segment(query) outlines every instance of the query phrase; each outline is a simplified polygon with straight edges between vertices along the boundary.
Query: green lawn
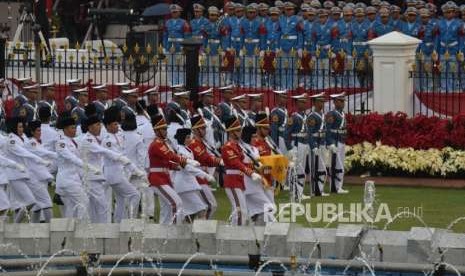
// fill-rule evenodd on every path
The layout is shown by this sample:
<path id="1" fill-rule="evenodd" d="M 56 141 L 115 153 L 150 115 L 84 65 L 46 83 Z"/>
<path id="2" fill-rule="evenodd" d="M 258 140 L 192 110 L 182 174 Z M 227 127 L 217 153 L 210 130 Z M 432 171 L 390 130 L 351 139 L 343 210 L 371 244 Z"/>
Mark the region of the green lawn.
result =
<path id="1" fill-rule="evenodd" d="M 392 187 L 376 187 L 376 204 L 378 207 L 382 203 L 387 206 L 392 218 L 400 211 L 409 211 L 420 215 L 426 224 L 431 227 L 446 228 L 451 222 L 460 217 L 465 215 L 465 190 L 455 189 L 419 188 Z M 332 195 L 328 197 L 314 197 L 301 203 L 306 204 L 310 204 L 311 212 L 311 216 L 315 217 L 317 213 L 317 203 L 326 203 L 343 204 L 344 210 L 350 210 L 350 204 L 362 203 L 364 188 L 361 186 L 354 186 L 346 185 L 345 188 L 349 190 L 350 194 Z M 225 193 L 221 188 L 215 192 L 219 207 L 215 215 L 215 219 L 226 221 L 230 214 L 230 205 Z M 393 223 L 389 225 L 387 229 L 392 230 L 407 230 L 414 226 L 422 226 L 422 223 L 412 216 L 405 216 L 398 219 Z M 325 227 L 328 223 L 326 222 L 308 223 L 304 216 L 297 216 L 297 223 L 307 226 L 314 227 Z M 289 202 L 288 192 L 284 191 L 275 199 L 279 203 L 285 203 Z M 465 221 L 461 221 L 452 228 L 456 232 L 465 232 Z M 382 220 L 374 225 L 379 229 L 384 228 L 387 220 Z M 336 227 L 339 222 L 333 222 L 328 227 Z M 57 208 L 55 208 L 55 214 L 57 214 Z"/>
<path id="2" fill-rule="evenodd" d="M 465 216 L 465 190 L 453 189 L 417 188 L 393 187 L 376 187 L 376 196 L 377 206 L 384 202 L 393 218 L 398 212 L 407 211 L 414 212 L 420 216 L 428 226 L 433 227 L 446 228 L 451 222 L 460 217 Z M 317 203 L 333 203 L 337 204 L 342 203 L 345 209 L 349 210 L 351 203 L 362 203 L 364 190 L 362 186 L 348 186 L 344 187 L 350 191 L 350 194 L 332 195 L 328 197 L 314 197 L 309 200 L 302 201 L 305 204 L 310 204 L 312 217 L 316 217 L 316 212 L 315 210 Z M 411 215 L 409 216 L 405 215 L 389 225 L 387 229 L 392 230 L 407 230 L 414 226 L 423 226 L 420 222 Z M 229 217 L 230 209 L 228 200 L 223 190 L 216 191 L 216 197 L 220 206 L 216 214 L 216 219 L 225 220 Z M 297 222 L 306 226 L 323 227 L 329 223 L 323 222 L 309 224 L 303 215 L 297 218 Z M 456 232 L 465 232 L 465 221 L 461 221 L 452 228 Z M 288 192 L 282 192 L 277 198 L 277 202 L 288 202 Z M 380 222 L 374 225 L 379 229 L 385 228 L 386 220 L 380 220 Z M 336 227 L 338 223 L 333 223 L 328 227 Z"/>

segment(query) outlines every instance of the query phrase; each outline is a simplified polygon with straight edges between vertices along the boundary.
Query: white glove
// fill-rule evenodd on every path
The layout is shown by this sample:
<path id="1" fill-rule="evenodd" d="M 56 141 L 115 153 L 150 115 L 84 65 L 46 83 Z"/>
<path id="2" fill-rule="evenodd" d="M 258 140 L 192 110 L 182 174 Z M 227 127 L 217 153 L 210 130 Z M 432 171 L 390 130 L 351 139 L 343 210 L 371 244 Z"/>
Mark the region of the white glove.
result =
<path id="1" fill-rule="evenodd" d="M 90 172 L 96 175 L 98 175 L 102 174 L 101 170 L 91 165 L 87 165 L 89 166 L 87 167 Z"/>
<path id="2" fill-rule="evenodd" d="M 131 163 L 130 159 L 125 156 L 120 156 L 118 159 L 118 161 L 122 162 L 124 165 L 127 165 Z"/>
<path id="3" fill-rule="evenodd" d="M 21 164 L 17 163 L 15 167 L 18 171 L 22 172 L 26 172 L 26 170 L 25 166 L 24 166 Z"/>
<path id="4" fill-rule="evenodd" d="M 297 152 L 296 148 L 292 148 L 292 149 L 288 151 L 288 155 L 290 160 L 296 160 L 297 158 Z"/>
<path id="5" fill-rule="evenodd" d="M 288 163 L 288 167 L 290 168 L 294 168 L 295 166 L 295 162 L 291 161 Z"/>
<path id="6" fill-rule="evenodd" d="M 211 175 L 207 175 L 205 179 L 209 182 L 214 182 L 217 180 Z"/>
<path id="7" fill-rule="evenodd" d="M 262 177 L 257 173 L 253 173 L 251 176 L 251 177 L 253 181 L 257 181 L 257 182 L 262 180 Z"/>
<path id="8" fill-rule="evenodd" d="M 262 50 L 259 52 L 259 56 L 261 57 L 264 57 L 265 52 Z"/>
<path id="9" fill-rule="evenodd" d="M 240 50 L 239 52 L 239 56 L 244 56 L 245 54 L 243 50 Z"/>
<path id="10" fill-rule="evenodd" d="M 331 152 L 333 153 L 337 153 L 338 150 L 336 145 L 332 144 L 330 145 L 328 146 L 330 147 L 328 147 Z"/>
<path id="11" fill-rule="evenodd" d="M 145 172 L 139 169 L 137 169 L 134 171 L 134 175 L 141 178 L 142 177 L 144 177 L 146 175 Z"/>
<path id="12" fill-rule="evenodd" d="M 190 165 L 194 167 L 200 167 L 200 163 L 198 161 L 191 159 L 187 159 L 187 161 L 186 161 L 188 165 Z"/>
<path id="13" fill-rule="evenodd" d="M 219 163 L 220 166 L 224 166 L 224 162 L 222 158 Z"/>
<path id="14" fill-rule="evenodd" d="M 299 58 L 302 58 L 303 54 L 303 53 L 302 49 L 298 49 L 297 52 Z"/>
<path id="15" fill-rule="evenodd" d="M 41 164 L 47 167 L 51 166 L 53 164 L 51 162 L 46 160 L 44 160 L 40 161 Z"/>
<path id="16" fill-rule="evenodd" d="M 319 152 L 319 150 L 317 146 L 316 148 L 312 149 L 312 151 L 314 154 L 318 154 Z"/>

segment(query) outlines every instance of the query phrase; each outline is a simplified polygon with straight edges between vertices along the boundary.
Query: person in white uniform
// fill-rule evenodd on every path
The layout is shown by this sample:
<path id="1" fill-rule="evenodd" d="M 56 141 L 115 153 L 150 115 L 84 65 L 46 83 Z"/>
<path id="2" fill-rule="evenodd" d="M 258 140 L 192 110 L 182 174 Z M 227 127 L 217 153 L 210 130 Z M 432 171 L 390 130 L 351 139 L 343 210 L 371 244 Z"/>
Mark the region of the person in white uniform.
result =
<path id="1" fill-rule="evenodd" d="M 113 220 L 118 224 L 126 215 L 130 218 L 135 218 L 137 216 L 140 200 L 140 194 L 134 186 L 130 182 L 125 169 L 128 168 L 130 172 L 140 177 L 144 176 L 145 172 L 139 170 L 131 163 L 127 165 L 104 156 L 104 174 L 107 182 L 111 187 L 116 197 L 116 203 Z M 104 123 L 108 133 L 101 143 L 105 148 L 119 154 L 124 153 L 124 143 L 122 135 L 119 132 L 120 127 L 119 123 L 120 119 L 120 113 L 117 107 L 111 107 L 104 112 Z M 126 204 L 126 200 L 128 201 L 129 209 L 125 211 Z"/>
<path id="2" fill-rule="evenodd" d="M 49 166 L 51 163 L 30 152 L 25 148 L 24 141 L 24 128 L 23 121 L 19 118 L 15 117 L 7 120 L 7 131 L 9 134 L 7 140 L 6 153 L 6 157 L 18 163 L 27 168 L 27 169 L 21 172 L 15 169 L 9 168 L 6 171 L 8 179 L 10 183 L 11 193 L 10 201 L 15 212 L 15 216 L 14 221 L 18 223 L 22 221 L 27 211 L 28 211 L 37 203 L 36 196 L 31 189 L 32 185 L 31 181 L 31 171 L 27 166 L 29 161 L 38 164 Z"/>
<path id="3" fill-rule="evenodd" d="M 121 125 L 123 141 L 123 154 L 129 159 L 139 172 L 145 172 L 146 161 L 148 149 L 145 146 L 142 135 L 139 131 L 136 118 L 133 114 L 127 114 Z M 154 213 L 153 206 L 153 192 L 148 187 L 148 183 L 146 175 L 142 176 L 129 172 L 130 178 L 130 182 L 138 189 L 141 194 L 142 200 L 142 212 L 141 217 L 146 218 L 153 218 Z"/>
<path id="4" fill-rule="evenodd" d="M 4 158 L 5 153 L 5 149 L 7 142 L 7 138 L 0 133 L 0 219 L 3 217 L 11 206 L 8 196 L 7 189 L 9 184 L 8 179 L 6 172 L 6 167 L 23 173 L 26 169 L 25 167 L 18 163 L 5 157 Z"/>
<path id="5" fill-rule="evenodd" d="M 258 181 L 253 180 L 251 177 L 245 175 L 244 178 L 246 203 L 247 205 L 249 218 L 257 225 L 265 225 L 264 214 L 266 206 L 272 206 L 273 204 L 266 192 L 262 183 L 263 178 Z M 251 126 L 243 127 L 240 145 L 244 153 L 244 163 L 252 167 L 262 166 L 259 161 L 260 156 L 257 148 L 251 145 L 252 137 L 256 132 L 256 128 Z"/>
<path id="6" fill-rule="evenodd" d="M 64 217 L 69 218 L 77 218 L 81 219 L 85 218 L 89 218 L 88 211 L 88 199 L 86 191 L 88 188 L 87 184 L 83 182 L 81 177 L 84 171 L 88 171 L 97 174 L 102 172 L 88 163 L 84 162 L 81 158 L 78 144 L 75 139 L 76 133 L 76 123 L 74 119 L 70 117 L 63 117 L 58 120 L 63 132 L 56 144 L 56 151 L 58 155 L 57 163 L 58 169 L 56 179 L 56 192 L 61 198 L 64 204 Z"/>
<path id="7" fill-rule="evenodd" d="M 35 162 L 30 159 L 26 159 L 26 163 L 27 167 L 30 171 L 31 176 L 30 181 L 31 185 L 29 186 L 36 199 L 36 203 L 32 209 L 31 221 L 34 223 L 39 223 L 42 211 L 44 222 L 49 223 L 52 217 L 52 201 L 48 189 L 48 185 L 53 179 L 50 169 L 43 165 Z M 57 158 L 57 154 L 55 152 L 47 150 L 41 143 L 41 121 L 33 121 L 28 123 L 26 130 L 26 134 L 29 139 L 25 141 L 25 147 L 32 153 L 54 164 Z"/>
<path id="8" fill-rule="evenodd" d="M 183 169 L 172 171 L 172 179 L 175 191 L 177 192 L 183 203 L 183 213 L 187 222 L 192 222 L 193 219 L 200 218 L 205 218 L 207 206 L 200 195 L 201 188 L 196 178 L 197 177 L 202 178 L 210 182 L 216 181 L 214 177 L 205 172 L 200 168 L 187 164 Z M 182 128 L 177 130 L 174 138 L 177 140 L 176 152 L 187 159 L 194 159 L 194 155 L 187 145 L 190 141 L 191 130 L 186 128 Z"/>
<path id="9" fill-rule="evenodd" d="M 100 139 L 101 127 L 101 123 L 98 115 L 92 115 L 85 120 L 87 131 L 80 140 L 79 144 L 82 157 L 88 163 L 96 168 L 100 171 L 103 171 L 103 159 L 104 157 L 123 164 L 128 164 L 131 162 L 128 158 L 121 154 L 116 153 L 102 146 L 102 140 Z M 109 211 L 110 213 L 109 200 L 107 199 L 106 190 L 109 188 L 103 175 L 90 172 L 83 175 L 89 186 L 88 194 L 89 200 L 89 211 L 91 223 L 110 223 L 109 218 L 110 218 Z"/>

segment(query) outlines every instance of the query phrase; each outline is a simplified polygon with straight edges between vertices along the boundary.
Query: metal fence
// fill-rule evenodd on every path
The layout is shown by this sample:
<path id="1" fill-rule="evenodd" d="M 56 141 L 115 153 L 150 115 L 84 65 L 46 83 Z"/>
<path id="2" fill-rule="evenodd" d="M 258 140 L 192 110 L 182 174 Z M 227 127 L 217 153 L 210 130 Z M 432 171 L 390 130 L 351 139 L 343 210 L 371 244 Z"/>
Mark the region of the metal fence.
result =
<path id="1" fill-rule="evenodd" d="M 411 70 L 410 75 L 413 80 L 414 90 L 414 113 L 431 116 L 450 117 L 465 113 L 465 65 L 464 56 L 462 53 L 452 56 L 447 53 L 441 57 L 435 52 L 428 56 L 421 53 L 417 54 L 417 58 L 415 64 Z"/>
<path id="2" fill-rule="evenodd" d="M 299 54 L 294 51 L 288 54 L 276 53 L 270 51 L 249 53 L 237 55 L 232 52 L 220 50 L 214 54 L 205 49 L 198 54 L 198 64 L 191 66 L 186 65 L 187 58 L 184 52 L 166 51 L 161 46 L 155 47 L 149 44 L 141 46 L 103 47 L 99 45 L 75 45 L 71 49 L 68 44 L 60 45 L 53 44 L 48 46 L 25 43 L 13 45 L 7 43 L 5 49 L 5 77 L 12 80 L 30 76 L 35 81 L 56 83 L 57 102 L 61 102 L 70 92 L 66 86 L 66 80 L 80 78 L 89 86 L 104 83 L 110 85 L 109 98 L 118 97 L 118 90 L 113 87 L 115 83 L 129 81 L 134 86 L 159 86 L 161 93 L 160 102 L 168 102 L 171 97 L 169 86 L 186 82 L 186 74 L 191 74 L 197 71 L 199 88 L 208 87 L 217 88 L 234 83 L 237 93 L 264 93 L 263 105 L 274 107 L 274 95 L 271 91 L 287 89 L 291 95 L 303 93 L 314 94 L 324 92 L 328 95 L 343 92 L 347 93 L 347 111 L 354 113 L 365 113 L 373 110 L 373 94 L 372 61 L 370 56 L 348 56 L 341 53 L 331 54 L 332 58 L 323 58 L 317 53 L 312 54 L 305 52 Z M 220 102 L 221 96 L 216 93 L 215 100 Z M 292 109 L 292 100 L 288 104 Z"/>

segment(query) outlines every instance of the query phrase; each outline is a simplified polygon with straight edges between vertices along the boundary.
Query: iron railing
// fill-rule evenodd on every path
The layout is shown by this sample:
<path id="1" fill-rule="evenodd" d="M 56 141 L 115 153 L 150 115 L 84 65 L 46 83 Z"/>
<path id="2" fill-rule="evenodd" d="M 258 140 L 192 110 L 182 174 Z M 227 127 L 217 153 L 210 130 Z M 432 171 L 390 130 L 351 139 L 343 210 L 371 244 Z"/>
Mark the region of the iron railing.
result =
<path id="1" fill-rule="evenodd" d="M 238 55 L 220 49 L 216 55 L 205 51 L 199 54 L 199 64 L 192 70 L 198 70 L 198 82 L 200 87 L 218 88 L 233 83 L 237 88 L 237 93 L 264 93 L 263 106 L 274 107 L 274 94 L 272 90 L 288 90 L 291 95 L 299 94 L 305 92 L 309 95 L 324 92 L 328 95 L 343 92 L 347 93 L 347 111 L 354 113 L 365 113 L 373 110 L 373 94 L 372 61 L 370 56 L 347 56 L 341 53 L 329 55 L 333 58 L 323 58 L 317 54 L 291 52 L 286 55 L 267 51 L 260 53 Z M 143 46 L 135 45 L 129 49 L 126 45 L 119 47 L 113 46 L 104 48 L 100 45 L 76 45 L 72 48 L 67 45 L 50 45 L 48 51 L 44 45 L 35 45 L 31 43 L 23 43 L 14 45 L 7 43 L 5 50 L 5 77 L 12 80 L 31 76 L 34 81 L 43 83 L 56 82 L 56 99 L 59 104 L 70 92 L 66 86 L 66 80 L 79 78 L 89 86 L 104 83 L 110 85 L 109 98 L 118 97 L 118 91 L 112 87 L 115 83 L 129 81 L 134 86 L 159 86 L 161 93 L 160 102 L 168 102 L 172 96 L 168 89 L 171 85 L 185 82 L 186 78 L 186 65 L 186 58 L 183 52 L 166 51 L 161 46 L 155 47 L 149 44 Z M 220 101 L 222 96 L 217 93 L 215 100 Z M 36 49 L 40 51 L 41 55 L 36 55 Z M 331 108 L 329 100 L 326 108 Z M 292 109 L 292 100 L 288 104 Z"/>

